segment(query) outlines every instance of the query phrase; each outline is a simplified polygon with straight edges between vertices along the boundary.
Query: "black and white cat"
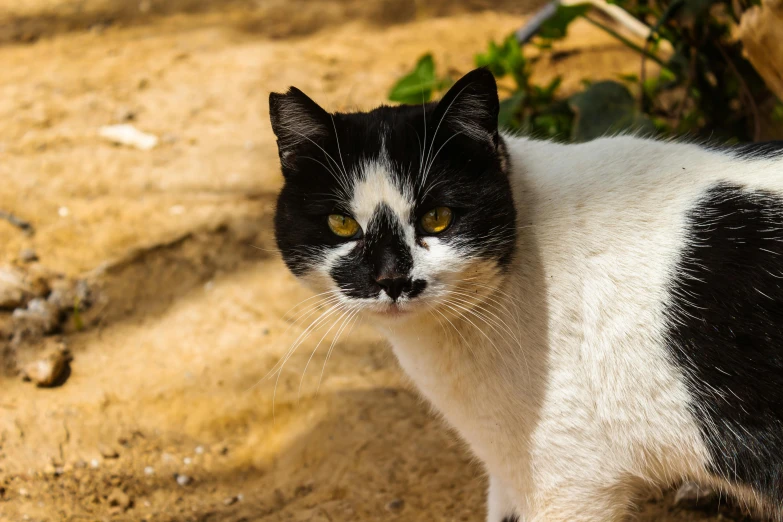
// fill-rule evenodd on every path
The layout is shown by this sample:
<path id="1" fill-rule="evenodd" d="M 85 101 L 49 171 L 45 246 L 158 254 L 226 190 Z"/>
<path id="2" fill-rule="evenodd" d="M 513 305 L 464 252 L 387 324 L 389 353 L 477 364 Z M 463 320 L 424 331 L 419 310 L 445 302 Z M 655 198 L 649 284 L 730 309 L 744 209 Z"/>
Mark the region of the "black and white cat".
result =
<path id="1" fill-rule="evenodd" d="M 783 498 L 783 156 L 776 155 L 776 144 L 726 150 L 628 137 L 612 137 L 573 146 L 498 134 L 498 97 L 491 73 L 480 68 L 460 79 L 439 103 L 422 106 L 381 107 L 366 113 L 330 114 L 297 89 L 270 95 L 270 111 L 285 180 L 274 221 L 278 245 L 289 270 L 322 296 L 330 311 L 363 316 L 386 334 L 402 366 L 430 402 L 464 438 L 489 473 L 488 521 L 610 521 L 624 519 L 640 486 L 667 485 L 688 479 L 717 486 L 773 517 L 781 518 Z"/>

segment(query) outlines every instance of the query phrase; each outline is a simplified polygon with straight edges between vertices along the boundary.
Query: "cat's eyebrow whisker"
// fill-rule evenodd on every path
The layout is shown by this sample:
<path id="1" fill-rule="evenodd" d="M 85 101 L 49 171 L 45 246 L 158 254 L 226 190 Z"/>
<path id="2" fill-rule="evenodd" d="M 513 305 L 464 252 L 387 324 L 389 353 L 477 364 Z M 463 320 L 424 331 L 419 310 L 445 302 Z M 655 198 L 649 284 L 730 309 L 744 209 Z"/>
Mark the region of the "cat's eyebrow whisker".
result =
<path id="1" fill-rule="evenodd" d="M 433 135 L 427 156 L 427 159 L 425 163 L 429 163 L 429 156 L 431 155 L 439 129 L 450 109 L 454 103 L 468 87 L 472 85 L 470 82 L 459 91 L 449 104 L 441 117 Z M 422 186 L 426 181 L 426 173 L 425 173 L 421 182 Z M 426 112 L 425 114 L 425 122 L 426 120 Z"/>
<path id="2" fill-rule="evenodd" d="M 422 109 L 424 129 L 424 137 L 423 142 L 425 150 L 421 155 L 420 160 L 419 174 L 421 175 L 424 162 L 424 153 L 426 153 L 427 143 L 427 126 L 426 109 L 423 91 L 422 94 Z M 423 182 L 419 185 L 423 187 Z"/>
<path id="3" fill-rule="evenodd" d="M 453 139 L 458 136 L 464 133 L 461 132 L 457 132 L 446 140 L 439 148 L 428 164 L 425 171 L 424 176 L 425 181 L 428 176 L 432 166 L 441 150 Z"/>
<path id="4" fill-rule="evenodd" d="M 334 120 L 334 117 L 331 113 L 330 116 L 333 126 L 335 134 L 335 139 L 337 144 L 338 150 L 338 155 L 340 158 L 343 169 L 343 173 L 347 176 L 347 170 L 346 170 L 340 146 L 339 138 Z"/>
<path id="5" fill-rule="evenodd" d="M 290 127 L 286 127 L 286 131 L 287 130 L 296 134 L 305 139 L 314 145 L 324 153 L 324 155 L 334 163 L 338 171 L 340 170 L 340 166 L 329 153 L 314 141 L 310 138 Z M 346 171 L 344 169 L 342 173 L 343 174 L 345 183 L 349 183 L 349 177 Z"/>
<path id="6" fill-rule="evenodd" d="M 331 174 L 333 178 L 337 181 L 338 185 L 338 189 L 340 193 L 338 196 L 342 196 L 347 202 L 350 198 L 347 193 L 350 192 L 350 186 L 349 182 L 347 178 L 347 173 L 344 177 L 337 174 L 334 170 L 330 168 L 322 162 L 315 158 L 308 156 L 302 156 L 303 159 L 308 159 L 315 162 L 319 164 Z"/>

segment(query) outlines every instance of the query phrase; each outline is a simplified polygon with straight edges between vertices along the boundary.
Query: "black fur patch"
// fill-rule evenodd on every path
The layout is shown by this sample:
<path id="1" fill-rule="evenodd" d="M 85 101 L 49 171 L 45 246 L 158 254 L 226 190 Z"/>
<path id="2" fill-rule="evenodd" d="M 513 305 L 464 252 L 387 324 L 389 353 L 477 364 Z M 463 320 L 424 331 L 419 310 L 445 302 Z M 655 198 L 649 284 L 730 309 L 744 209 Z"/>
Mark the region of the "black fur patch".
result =
<path id="1" fill-rule="evenodd" d="M 349 202 L 357 179 L 368 162 L 383 160 L 390 168 L 396 184 L 410 190 L 414 196 L 414 208 L 408 219 L 412 225 L 435 206 L 447 206 L 453 210 L 453 223 L 438 238 L 460 248 L 463 255 L 495 260 L 502 268 L 511 260 L 516 238 L 516 213 L 505 166 L 508 162 L 497 129 L 498 97 L 494 79 L 489 71 L 480 68 L 459 80 L 440 102 L 419 106 L 380 107 L 367 113 L 329 114 L 294 87 L 287 94 L 270 94 L 270 118 L 277 138 L 285 184 L 279 196 L 275 224 L 277 243 L 285 261 L 294 274 L 303 275 L 319 264 L 324 253 L 346 241 L 330 232 L 326 218 L 331 213 L 350 214 Z M 332 275 L 349 296 L 377 297 L 379 288 L 374 279 L 384 268 L 404 274 L 411 271 L 412 256 L 395 227 L 384 221 L 364 232 L 352 251 L 332 271 Z M 413 281 L 407 296 L 412 297 L 424 291 L 424 281 Z M 417 245 L 426 244 L 427 236 L 418 228 Z"/>
<path id="2" fill-rule="evenodd" d="M 504 517 L 501 522 L 519 522 L 519 517 L 516 515 L 511 515 Z"/>
<path id="3" fill-rule="evenodd" d="M 709 449 L 713 463 L 711 471 L 735 483 L 749 486 L 778 503 L 783 502 L 783 197 L 767 192 L 746 190 L 738 186 L 722 184 L 710 189 L 689 216 L 691 238 L 679 264 L 671 292 L 672 306 L 668 313 L 669 325 L 668 337 L 672 355 L 684 371 L 693 403 L 692 413 L 699 422 L 703 439 Z"/>

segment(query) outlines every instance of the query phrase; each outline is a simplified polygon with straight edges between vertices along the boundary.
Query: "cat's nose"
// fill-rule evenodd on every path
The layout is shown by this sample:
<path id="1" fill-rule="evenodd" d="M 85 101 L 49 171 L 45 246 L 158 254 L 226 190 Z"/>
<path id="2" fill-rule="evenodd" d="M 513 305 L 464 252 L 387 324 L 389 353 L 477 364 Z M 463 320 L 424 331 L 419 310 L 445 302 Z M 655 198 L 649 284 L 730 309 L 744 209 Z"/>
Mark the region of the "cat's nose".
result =
<path id="1" fill-rule="evenodd" d="M 411 279 L 404 277 L 387 277 L 385 278 L 380 278 L 376 281 L 391 298 L 396 301 L 401 294 L 405 291 L 410 290 L 411 286 Z"/>

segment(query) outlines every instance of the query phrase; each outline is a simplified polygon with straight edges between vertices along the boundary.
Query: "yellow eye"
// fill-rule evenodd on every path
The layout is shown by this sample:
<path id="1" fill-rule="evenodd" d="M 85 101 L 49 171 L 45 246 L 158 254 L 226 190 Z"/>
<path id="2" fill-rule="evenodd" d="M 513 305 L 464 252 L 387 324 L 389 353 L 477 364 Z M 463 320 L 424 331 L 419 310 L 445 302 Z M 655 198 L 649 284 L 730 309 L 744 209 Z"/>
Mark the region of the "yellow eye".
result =
<path id="1" fill-rule="evenodd" d="M 328 225 L 332 232 L 338 236 L 344 238 L 351 238 L 358 232 L 360 227 L 358 223 L 352 218 L 344 215 L 333 214 L 328 216 Z"/>
<path id="2" fill-rule="evenodd" d="M 448 228 L 452 221 L 452 211 L 447 207 L 437 207 L 425 213 L 421 220 L 421 226 L 424 231 L 430 234 L 437 234 Z"/>

